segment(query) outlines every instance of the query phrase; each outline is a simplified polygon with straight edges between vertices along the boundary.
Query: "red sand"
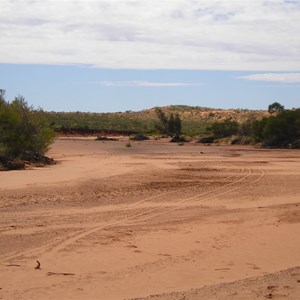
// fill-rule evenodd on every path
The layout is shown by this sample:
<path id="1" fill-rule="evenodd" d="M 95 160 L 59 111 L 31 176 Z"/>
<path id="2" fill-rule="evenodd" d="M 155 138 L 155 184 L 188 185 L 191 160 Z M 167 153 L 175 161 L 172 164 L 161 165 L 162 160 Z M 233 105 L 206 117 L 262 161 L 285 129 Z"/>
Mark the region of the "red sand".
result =
<path id="1" fill-rule="evenodd" d="M 300 150 L 266 150 L 236 146 L 206 146 L 191 143 L 180 146 L 161 141 L 132 142 L 133 147 L 125 148 L 125 141 L 113 142 L 99 142 L 88 139 L 59 139 L 48 154 L 58 160 L 58 165 L 30 170 L 0 172 L 0 299 L 125 299 L 145 297 L 156 294 L 150 299 L 300 299 L 300 188 Z M 41 264 L 41 269 L 35 269 L 37 259 Z"/>

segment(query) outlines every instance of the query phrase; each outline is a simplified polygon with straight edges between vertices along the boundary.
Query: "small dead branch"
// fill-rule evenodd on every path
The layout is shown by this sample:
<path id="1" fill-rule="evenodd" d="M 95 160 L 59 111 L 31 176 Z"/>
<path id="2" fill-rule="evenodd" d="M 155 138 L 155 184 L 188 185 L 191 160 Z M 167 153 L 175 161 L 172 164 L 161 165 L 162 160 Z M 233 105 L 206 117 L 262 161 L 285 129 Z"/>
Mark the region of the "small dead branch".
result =
<path id="1" fill-rule="evenodd" d="M 9 264 L 5 266 L 9 267 L 21 267 L 21 265 L 17 264 Z"/>
<path id="2" fill-rule="evenodd" d="M 42 269 L 40 267 L 41 265 L 39 261 L 37 259 L 36 263 L 37 261 L 37 267 L 36 265 L 35 269 Z"/>
<path id="3" fill-rule="evenodd" d="M 60 273 L 54 272 L 48 272 L 47 274 L 48 276 L 55 275 L 71 276 L 76 275 L 73 273 L 69 273 L 61 272 L 63 273 L 58 272 Z"/>
<path id="4" fill-rule="evenodd" d="M 129 248 L 138 248 L 136 245 L 132 244 L 127 246 Z"/>

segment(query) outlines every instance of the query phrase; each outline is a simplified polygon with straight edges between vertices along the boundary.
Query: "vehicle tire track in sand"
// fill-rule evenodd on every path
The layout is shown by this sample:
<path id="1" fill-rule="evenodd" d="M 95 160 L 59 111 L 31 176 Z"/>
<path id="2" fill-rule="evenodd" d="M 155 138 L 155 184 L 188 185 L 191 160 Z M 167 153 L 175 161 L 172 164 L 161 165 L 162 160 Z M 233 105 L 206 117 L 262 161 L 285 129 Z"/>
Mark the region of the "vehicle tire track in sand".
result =
<path id="1" fill-rule="evenodd" d="M 30 255 L 30 256 L 34 255 L 39 256 L 42 252 L 45 255 L 55 253 L 63 249 L 69 245 L 97 231 L 117 225 L 125 224 L 129 221 L 143 215 L 150 213 L 158 208 L 153 208 L 146 212 L 140 213 L 134 215 L 123 219 L 108 223 L 85 228 L 75 232 L 41 247 L 17 253 L 7 256 L 2 259 L 3 261 L 7 261 L 15 259 L 22 256 Z M 248 173 L 240 179 L 230 183 L 224 185 L 224 186 L 213 189 L 204 193 L 198 194 L 195 196 L 184 199 L 179 200 L 178 203 L 188 201 L 192 199 L 197 198 L 203 195 L 209 194 L 218 190 L 226 188 L 226 187 L 237 183 L 251 175 L 250 169 L 247 169 Z M 183 189 L 181 188 L 175 190 L 157 194 L 143 199 L 128 205 L 124 210 L 129 210 L 137 206 L 150 200 L 164 196 L 178 191 Z M 221 181 L 225 181 L 231 178 L 239 175 L 244 173 L 246 169 L 242 168 L 236 174 L 226 177 Z M 146 216 L 145 219 L 146 219 L 150 216 Z"/>
<path id="2" fill-rule="evenodd" d="M 232 192 L 239 189 L 243 188 L 248 185 L 253 184 L 261 180 L 265 175 L 266 174 L 264 170 L 259 170 L 261 173 L 258 178 L 253 181 L 237 187 L 235 187 L 229 190 L 219 194 L 213 195 L 209 197 L 203 199 L 199 199 L 199 200 L 194 202 L 194 205 L 193 203 L 185 205 L 184 204 L 179 206 L 173 207 L 169 209 L 168 210 L 155 215 L 147 216 L 145 218 L 137 220 L 138 221 L 144 221 L 148 219 L 154 218 L 180 209 L 187 208 L 192 206 L 199 205 L 198 203 L 201 202 L 201 203 L 208 200 L 219 197 Z M 198 197 L 194 196 L 189 199 L 184 199 L 180 201 L 176 202 L 176 204 L 178 203 L 180 204 Z M 259 176 L 255 174 L 249 174 L 249 176 L 253 175 L 254 176 Z M 157 210 L 158 208 L 157 207 L 152 210 Z M 144 213 L 144 215 L 149 212 L 149 211 Z"/>
<path id="3" fill-rule="evenodd" d="M 150 200 L 162 197 L 169 194 L 184 190 L 189 189 L 191 188 L 189 187 L 185 187 L 187 188 L 179 188 L 172 191 L 170 191 L 162 193 L 157 194 L 146 198 L 135 202 L 134 203 L 129 205 L 130 206 L 129 209 L 131 209 L 133 207 L 137 206 L 142 203 L 144 203 Z M 227 177 L 222 180 L 223 181 L 225 181 L 231 178 L 236 176 L 240 173 L 243 173 L 245 170 L 245 168 L 241 168 L 243 169 L 239 169 L 239 171 L 235 174 Z"/>
<path id="4" fill-rule="evenodd" d="M 238 180 L 235 181 L 227 184 L 218 188 L 202 193 L 196 195 L 188 198 L 182 199 L 178 201 L 175 201 L 174 204 L 180 204 L 188 201 L 193 200 L 198 198 L 225 188 L 229 186 L 233 185 L 244 180 L 250 176 L 252 175 L 252 173 L 251 169 L 247 169 L 248 173 L 244 176 Z M 143 216 L 151 212 L 162 208 L 160 207 L 156 207 L 147 211 L 130 217 L 130 219 L 133 219 L 140 216 Z M 216 195 L 215 195 L 211 197 L 216 197 Z"/>
<path id="5" fill-rule="evenodd" d="M 81 230 L 69 235 L 62 241 L 60 241 L 49 244 L 42 248 L 37 249 L 41 252 L 44 248 L 44 257 L 50 256 L 55 253 L 61 250 L 74 243 L 80 239 L 85 237 L 100 230 L 108 228 L 116 225 L 120 225 L 125 224 L 133 218 L 140 214 L 135 214 L 135 215 L 119 220 L 112 222 L 100 225 L 94 226 L 90 228 Z M 129 204 L 125 210 L 129 210 L 136 206 L 149 200 L 161 197 L 165 195 L 173 193 L 183 189 L 177 189 L 175 190 L 158 194 L 138 201 L 132 204 Z M 245 172 L 245 168 L 242 168 L 234 175 L 229 176 L 223 179 L 223 181 L 228 180 L 228 179 L 236 176 Z M 216 189 L 209 191 L 210 193 Z M 32 255 L 32 250 L 31 253 Z"/>
<path id="6" fill-rule="evenodd" d="M 144 213 L 135 214 L 135 215 L 119 220 L 106 224 L 95 226 L 87 230 L 82 231 L 74 234 L 57 246 L 48 251 L 48 256 L 62 250 L 71 244 L 75 243 L 76 241 L 100 230 L 111 227 L 116 225 L 127 224 L 127 222 L 138 217 L 142 214 L 143 215 L 153 211 L 155 209 L 151 209 Z M 222 186 L 204 193 L 198 194 L 195 196 L 187 198 L 189 199 L 184 199 L 176 202 L 180 202 L 196 198 L 203 194 L 208 194 L 216 191 L 226 187 L 233 184 L 237 183 L 247 178 L 251 175 L 251 169 L 247 168 L 248 173 L 241 178 L 235 181 Z M 146 198 L 128 206 L 128 210 L 135 206 L 141 203 L 154 198 L 159 197 L 166 194 L 166 193 L 155 195 L 156 196 Z M 242 168 L 237 174 L 244 173 L 246 169 Z M 236 175 L 232 175 L 223 179 L 226 180 Z M 144 219 L 148 219 L 147 215 Z M 168 192 L 167 194 L 172 193 Z"/>

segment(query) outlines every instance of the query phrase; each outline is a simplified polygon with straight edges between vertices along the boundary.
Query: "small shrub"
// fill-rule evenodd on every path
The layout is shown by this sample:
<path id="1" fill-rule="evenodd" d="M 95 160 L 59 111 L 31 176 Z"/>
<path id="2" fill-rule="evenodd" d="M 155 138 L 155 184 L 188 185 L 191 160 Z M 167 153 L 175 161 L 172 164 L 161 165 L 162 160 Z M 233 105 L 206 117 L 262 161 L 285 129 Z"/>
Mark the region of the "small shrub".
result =
<path id="1" fill-rule="evenodd" d="M 199 143 L 208 144 L 209 144 L 213 143 L 216 138 L 212 136 L 208 136 L 210 137 L 203 137 L 199 139 Z"/>
<path id="2" fill-rule="evenodd" d="M 141 141 L 148 140 L 150 139 L 146 136 L 142 134 L 137 134 L 132 136 L 131 135 L 130 140 Z"/>
<path id="3" fill-rule="evenodd" d="M 173 137 L 170 141 L 170 142 L 181 143 L 188 142 L 188 140 L 187 140 L 183 137 L 181 136 L 177 136 L 179 137 Z"/>
<path id="4" fill-rule="evenodd" d="M 132 144 L 129 142 L 128 141 L 125 145 L 125 147 L 132 147 Z"/>
<path id="5" fill-rule="evenodd" d="M 291 145 L 290 143 L 290 148 L 295 149 L 300 149 L 300 138 L 299 140 L 295 140 Z"/>
<path id="6" fill-rule="evenodd" d="M 118 139 L 116 138 L 111 138 L 104 136 L 99 136 L 94 140 L 99 141 L 118 141 Z"/>

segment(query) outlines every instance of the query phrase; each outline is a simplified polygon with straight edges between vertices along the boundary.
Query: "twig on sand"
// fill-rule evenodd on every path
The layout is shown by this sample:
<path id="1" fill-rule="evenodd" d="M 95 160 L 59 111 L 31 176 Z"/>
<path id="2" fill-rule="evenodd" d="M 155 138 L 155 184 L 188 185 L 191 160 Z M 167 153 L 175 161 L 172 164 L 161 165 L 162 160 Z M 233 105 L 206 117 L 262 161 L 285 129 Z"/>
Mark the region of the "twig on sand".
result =
<path id="1" fill-rule="evenodd" d="M 60 275 L 69 276 L 76 275 L 73 273 L 69 273 L 61 272 L 63 273 L 58 272 L 60 273 L 52 272 L 48 272 L 47 274 L 48 276 L 55 275 Z"/>
<path id="2" fill-rule="evenodd" d="M 9 264 L 5 266 L 9 267 L 21 267 L 21 265 L 17 264 Z"/>
<path id="3" fill-rule="evenodd" d="M 40 267 L 41 265 L 39 261 L 37 259 L 36 263 L 37 261 L 37 267 L 36 265 L 35 269 L 42 269 Z"/>

